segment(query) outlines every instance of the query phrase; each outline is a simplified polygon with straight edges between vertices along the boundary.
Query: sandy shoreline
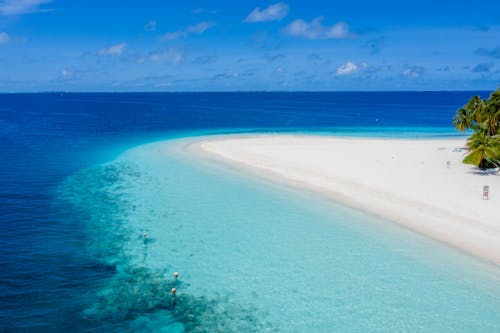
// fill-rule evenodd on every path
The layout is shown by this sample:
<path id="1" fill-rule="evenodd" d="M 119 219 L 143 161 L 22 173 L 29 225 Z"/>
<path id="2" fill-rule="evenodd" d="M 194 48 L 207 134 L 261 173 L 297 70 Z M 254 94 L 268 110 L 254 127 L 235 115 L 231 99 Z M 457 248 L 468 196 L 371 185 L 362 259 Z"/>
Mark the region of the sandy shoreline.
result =
<path id="1" fill-rule="evenodd" d="M 189 152 L 200 158 L 213 160 L 230 166 L 234 169 L 270 180 L 284 183 L 319 193 L 349 206 L 377 215 L 482 258 L 500 265 L 500 175 L 482 173 L 467 165 L 462 164 L 463 153 L 455 150 L 465 145 L 464 139 L 425 140 L 340 138 L 320 136 L 276 135 L 247 135 L 235 136 L 230 135 L 204 139 L 190 144 Z M 483 185 L 490 185 L 490 200 L 482 200 Z"/>

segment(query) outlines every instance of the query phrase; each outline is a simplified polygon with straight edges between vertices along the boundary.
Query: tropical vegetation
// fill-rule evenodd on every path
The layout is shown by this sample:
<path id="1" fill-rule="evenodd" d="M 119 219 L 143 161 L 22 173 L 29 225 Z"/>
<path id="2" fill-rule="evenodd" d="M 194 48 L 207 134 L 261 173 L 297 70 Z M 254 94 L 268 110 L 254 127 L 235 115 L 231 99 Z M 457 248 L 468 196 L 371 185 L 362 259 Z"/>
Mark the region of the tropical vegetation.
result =
<path id="1" fill-rule="evenodd" d="M 464 106 L 457 110 L 453 119 L 453 123 L 456 129 L 463 131 L 472 130 L 472 134 L 467 140 L 467 154 L 463 162 L 472 164 L 482 169 L 492 168 L 500 166 L 500 89 L 498 89 L 486 99 L 482 99 L 478 96 L 473 96 Z"/>

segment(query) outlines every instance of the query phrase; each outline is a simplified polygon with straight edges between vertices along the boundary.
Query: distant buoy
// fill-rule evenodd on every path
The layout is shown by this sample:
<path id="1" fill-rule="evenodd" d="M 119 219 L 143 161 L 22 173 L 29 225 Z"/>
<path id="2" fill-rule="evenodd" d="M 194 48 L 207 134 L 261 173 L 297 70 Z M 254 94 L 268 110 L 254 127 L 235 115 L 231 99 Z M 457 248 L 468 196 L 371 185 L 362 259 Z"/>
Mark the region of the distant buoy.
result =
<path id="1" fill-rule="evenodd" d="M 179 274 L 178 272 L 174 272 L 174 276 L 177 281 Z"/>

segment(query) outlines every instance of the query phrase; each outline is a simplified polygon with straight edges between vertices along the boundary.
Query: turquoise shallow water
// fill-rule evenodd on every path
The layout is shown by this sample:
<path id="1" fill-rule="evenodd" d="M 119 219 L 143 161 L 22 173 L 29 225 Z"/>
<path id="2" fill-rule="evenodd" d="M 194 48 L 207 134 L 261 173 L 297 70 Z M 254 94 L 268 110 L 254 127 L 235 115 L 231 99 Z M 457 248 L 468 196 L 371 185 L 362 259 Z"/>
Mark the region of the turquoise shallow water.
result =
<path id="1" fill-rule="evenodd" d="M 424 300 L 441 308 L 436 316 L 459 307 L 458 323 L 475 318 L 481 322 L 476 331 L 495 322 L 487 305 L 498 294 L 497 272 L 448 250 L 439 252 L 435 245 L 395 244 L 393 240 L 415 238 L 404 233 L 392 237 L 395 227 L 368 217 L 351 217 L 354 213 L 313 198 L 221 170 L 208 169 L 173 153 L 160 161 L 143 146 L 122 155 L 128 149 L 160 140 L 212 134 L 269 132 L 320 133 L 330 135 L 367 137 L 438 138 L 464 136 L 451 127 L 453 115 L 473 94 L 486 98 L 490 92 L 454 91 L 448 92 L 378 92 L 126 93 L 77 93 L 0 94 L 0 224 L 3 235 L 0 248 L 0 332 L 102 332 L 153 331 L 298 331 L 299 327 L 319 325 L 318 330 L 361 330 L 363 319 L 377 327 L 387 320 L 387 331 L 398 320 L 405 324 L 413 319 L 394 319 L 385 312 L 396 311 L 397 306 L 384 306 L 385 298 L 377 294 L 377 275 L 351 269 L 361 259 L 369 269 L 379 273 L 390 256 L 361 245 L 367 237 L 386 247 L 403 253 L 401 261 L 410 260 L 453 273 L 450 279 L 486 292 L 470 292 L 460 299 L 452 297 L 450 302 Z M 174 268 L 181 271 L 183 283 L 175 312 L 166 297 Z M 413 290 L 413 283 L 404 284 L 399 280 L 408 275 L 392 267 L 388 279 L 396 289 Z M 429 321 L 418 314 L 414 320 L 427 328 L 444 323 L 449 319 Z M 341 272 L 352 272 L 353 280 L 365 276 L 366 283 L 342 283 Z M 144 244 L 141 238 L 142 228 L 151 228 L 150 239 Z M 242 251 L 238 264 L 231 249 Z M 352 313 L 336 306 L 348 303 Z M 419 300 L 417 293 L 410 292 L 408 299 Z M 412 311 L 403 307 L 400 318 Z M 379 302 L 361 309 L 371 299 Z M 465 309 L 468 305 L 477 307 L 477 312 Z M 429 288 L 434 293 L 448 288 Z M 342 228 L 353 231 L 348 238 Z M 389 281 L 382 290 L 390 290 Z M 399 299 L 387 294 L 389 300 Z"/>
<path id="2" fill-rule="evenodd" d="M 78 318 L 88 329 L 103 329 L 102 321 L 109 323 L 104 329 L 122 331 L 197 332 L 500 332 L 500 269 L 387 222 L 304 193 L 255 180 L 227 169 L 211 167 L 184 153 L 180 147 L 189 139 L 144 145 L 128 151 L 111 162 L 82 170 L 68 178 L 60 187 L 58 205 L 64 205 L 78 213 L 86 226 L 87 250 L 102 270 L 110 272 L 110 277 L 87 293 Z M 169 291 L 173 286 L 178 289 L 175 306 Z M 177 283 L 172 277 L 174 270 L 181 273 Z M 145 230 L 148 235 L 145 241 L 142 235 Z"/>

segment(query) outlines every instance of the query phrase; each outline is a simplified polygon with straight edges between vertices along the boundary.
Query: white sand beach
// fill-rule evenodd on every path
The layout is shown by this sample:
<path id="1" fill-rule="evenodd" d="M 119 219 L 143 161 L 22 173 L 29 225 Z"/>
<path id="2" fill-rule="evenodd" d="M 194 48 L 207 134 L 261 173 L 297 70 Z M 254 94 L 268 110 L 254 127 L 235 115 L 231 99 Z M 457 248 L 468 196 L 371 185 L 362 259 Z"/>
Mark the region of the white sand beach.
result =
<path id="1" fill-rule="evenodd" d="M 465 139 L 426 140 L 341 138 L 316 136 L 280 135 L 223 136 L 212 138 L 206 138 L 191 145 L 190 151 L 201 157 L 229 164 L 234 168 L 270 180 L 280 182 L 319 193 L 349 206 L 377 215 L 489 261 L 500 264 L 500 174 L 486 174 L 469 165 L 461 163 L 465 152 L 456 150 L 465 145 Z M 483 200 L 483 188 L 486 184 L 490 187 L 490 200 Z"/>

